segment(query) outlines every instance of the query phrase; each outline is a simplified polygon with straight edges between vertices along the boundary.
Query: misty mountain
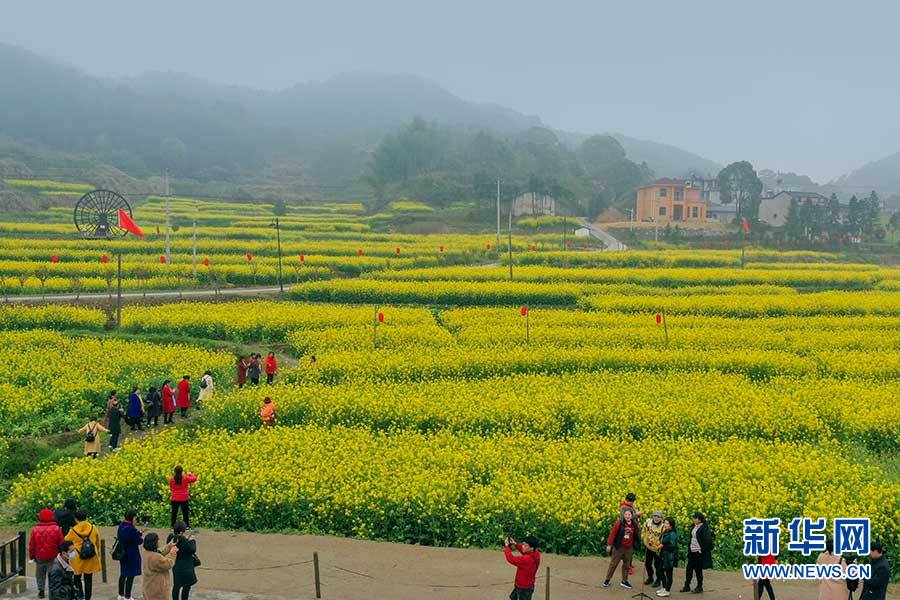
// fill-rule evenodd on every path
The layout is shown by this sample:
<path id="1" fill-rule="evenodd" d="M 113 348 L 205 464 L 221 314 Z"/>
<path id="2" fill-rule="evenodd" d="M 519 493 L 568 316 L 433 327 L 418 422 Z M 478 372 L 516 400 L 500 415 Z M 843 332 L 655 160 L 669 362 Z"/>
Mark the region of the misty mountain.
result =
<path id="1" fill-rule="evenodd" d="M 419 116 L 447 127 L 471 132 L 484 129 L 509 136 L 543 124 L 540 119 L 501 106 L 467 102 L 430 81 L 415 76 L 364 72 L 346 73 L 323 81 L 303 83 L 276 92 L 210 83 L 186 74 L 156 72 L 117 80 L 91 76 L 74 67 L 44 58 L 18 47 L 0 44 L 0 81 L 4 82 L 3 109 L 0 113 L 0 135 L 22 144 L 95 157 L 134 175 L 157 174 L 167 168 L 177 174 L 210 179 L 232 179 L 257 173 L 267 165 L 300 160 L 306 178 L 326 182 L 357 180 L 373 148 L 386 135 Z M 659 176 L 681 176 L 692 170 L 701 174 L 716 173 L 720 165 L 677 148 L 616 134 L 631 161 L 644 162 Z M 559 133 L 562 140 L 587 135 Z"/>
<path id="2" fill-rule="evenodd" d="M 887 193 L 900 193 L 900 151 L 884 158 L 868 163 L 848 174 L 838 179 L 835 184 L 845 189 L 861 193 L 872 189 Z"/>

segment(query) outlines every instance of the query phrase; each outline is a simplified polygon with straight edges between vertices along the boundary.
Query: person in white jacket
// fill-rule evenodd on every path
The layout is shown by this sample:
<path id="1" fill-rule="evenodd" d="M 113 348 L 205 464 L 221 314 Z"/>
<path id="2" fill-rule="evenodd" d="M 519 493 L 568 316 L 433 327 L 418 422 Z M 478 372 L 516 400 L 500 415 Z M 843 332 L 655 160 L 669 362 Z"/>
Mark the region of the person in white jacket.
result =
<path id="1" fill-rule="evenodd" d="M 210 371 L 208 369 L 200 380 L 200 390 L 197 401 L 198 401 L 198 405 L 202 405 L 204 401 L 212 397 L 214 392 L 214 385 L 212 376 Z"/>

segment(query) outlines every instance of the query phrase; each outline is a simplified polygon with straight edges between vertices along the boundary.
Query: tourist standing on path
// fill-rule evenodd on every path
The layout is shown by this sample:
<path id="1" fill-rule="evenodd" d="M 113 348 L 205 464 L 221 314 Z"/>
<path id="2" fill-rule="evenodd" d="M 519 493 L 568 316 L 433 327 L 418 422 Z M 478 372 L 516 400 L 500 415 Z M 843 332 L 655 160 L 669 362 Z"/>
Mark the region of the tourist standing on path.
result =
<path id="1" fill-rule="evenodd" d="M 678 562 L 678 539 L 675 520 L 671 516 L 666 518 L 663 524 L 663 533 L 661 537 L 662 579 L 662 588 L 656 592 L 659 597 L 669 597 L 673 583 L 673 574 Z"/>
<path id="2" fill-rule="evenodd" d="M 190 393 L 191 391 L 190 376 L 185 374 L 178 385 L 178 391 L 176 404 L 180 411 L 180 417 L 185 418 L 190 407 Z"/>
<path id="3" fill-rule="evenodd" d="M 159 535 L 151 532 L 145 536 L 143 544 L 144 550 L 142 584 L 143 600 L 169 600 L 172 596 L 172 582 L 171 573 L 178 550 L 171 544 L 167 544 L 161 551 L 159 547 Z"/>
<path id="4" fill-rule="evenodd" d="M 171 500 L 171 525 L 174 528 L 179 507 L 181 510 L 184 523 L 190 526 L 189 510 L 190 486 L 197 481 L 197 476 L 189 472 L 185 474 L 181 465 L 175 467 L 173 476 L 169 480 Z"/>
<path id="5" fill-rule="evenodd" d="M 761 600 L 763 590 L 766 590 L 769 600 L 775 600 L 775 594 L 770 580 L 766 578 L 757 580 L 757 586 L 756 595 L 759 600 Z M 769 565 L 776 564 L 777 561 L 775 556 L 771 554 L 759 557 L 759 563 L 763 565 Z"/>
<path id="6" fill-rule="evenodd" d="M 158 426 L 158 420 L 162 410 L 162 402 L 160 394 L 155 387 L 150 387 L 145 401 L 146 413 L 146 423 L 148 427 L 152 424 L 154 427 Z"/>
<path id="7" fill-rule="evenodd" d="M 196 568 L 200 562 L 196 555 L 196 542 L 192 532 L 185 523 L 178 521 L 173 528 L 173 533 L 169 535 L 167 541 L 177 547 L 177 555 L 173 569 L 173 577 L 172 600 L 189 600 L 190 588 L 197 583 Z"/>
<path id="8" fill-rule="evenodd" d="M 247 381 L 248 371 L 248 364 L 244 356 L 239 356 L 237 360 L 236 372 L 238 388 L 243 388 Z"/>
<path id="9" fill-rule="evenodd" d="M 884 554 L 884 548 L 881 543 L 875 542 L 870 545 L 871 571 L 871 575 L 869 579 L 864 580 L 860 600 L 885 600 L 887 588 L 890 577 L 890 569 L 887 559 Z"/>
<path id="10" fill-rule="evenodd" d="M 35 561 L 35 575 L 38 592 L 38 598 L 45 598 L 45 587 L 48 569 L 59 553 L 59 547 L 64 541 L 64 536 L 60 527 L 55 521 L 54 512 L 48 508 L 43 508 L 38 515 L 38 523 L 31 529 L 28 546 L 29 560 Z"/>
<path id="11" fill-rule="evenodd" d="M 109 406 L 107 413 L 107 419 L 110 436 L 109 445 L 110 450 L 114 451 L 118 449 L 118 444 L 121 431 L 121 421 L 124 415 L 123 409 L 119 406 L 115 390 L 110 395 Z"/>
<path id="12" fill-rule="evenodd" d="M 258 385 L 259 383 L 261 371 L 260 355 L 256 353 L 251 353 L 248 368 L 248 375 L 252 385 Z"/>
<path id="13" fill-rule="evenodd" d="M 516 571 L 514 587 L 509 596 L 510 600 L 531 600 L 534 590 L 537 571 L 540 565 L 541 555 L 539 549 L 539 543 L 536 538 L 529 536 L 524 539 L 522 543 L 517 543 L 514 539 L 507 537 L 504 546 L 504 551 L 507 562 L 517 567 Z M 520 553 L 518 556 L 514 555 L 511 549 L 511 545 Z"/>
<path id="14" fill-rule="evenodd" d="M 62 507 L 54 511 L 54 517 L 56 522 L 60 527 L 64 536 L 68 534 L 69 530 L 76 525 L 75 513 L 77 509 L 77 504 L 75 500 L 69 497 L 64 503 Z"/>
<path id="15" fill-rule="evenodd" d="M 205 401 L 213 397 L 214 391 L 214 385 L 211 371 L 206 370 L 200 381 L 200 391 L 197 400 L 197 405 L 198 409 L 202 407 Z"/>
<path id="16" fill-rule="evenodd" d="M 118 600 L 132 600 L 132 594 L 134 578 L 140 576 L 142 571 L 140 548 L 143 541 L 143 530 L 139 530 L 135 524 L 136 511 L 128 509 L 125 513 L 123 522 L 118 526 L 117 536 L 117 542 L 120 546 L 121 558 L 119 558 L 120 568 L 120 575 L 118 581 Z"/>
<path id="17" fill-rule="evenodd" d="M 51 563 L 48 569 L 48 590 L 49 600 L 75 600 L 76 594 L 74 584 L 73 569 L 70 562 L 74 557 L 75 553 L 72 541 L 63 541 L 58 547 L 57 557 Z"/>
<path id="18" fill-rule="evenodd" d="M 644 561 L 646 576 L 645 584 L 658 588 L 661 586 L 662 559 L 660 554 L 661 548 L 661 539 L 663 527 L 663 515 L 662 511 L 655 511 L 650 519 L 645 522 L 641 531 L 641 541 L 645 551 L 645 559 Z"/>
<path id="19" fill-rule="evenodd" d="M 842 579 L 822 579 L 819 584 L 818 600 L 848 600 L 849 596 L 849 592 L 846 581 Z M 833 541 L 829 539 L 826 542 L 826 550 L 820 554 L 817 558 L 816 564 L 833 565 L 840 565 L 842 569 L 846 568 L 847 564 L 843 557 L 833 553 Z"/>
<path id="20" fill-rule="evenodd" d="M 274 352 L 270 351 L 267 356 L 265 360 L 265 365 L 266 379 L 268 384 L 272 384 L 274 380 L 277 370 L 277 361 Z"/>
<path id="21" fill-rule="evenodd" d="M 74 583 L 78 598 L 82 600 L 92 600 L 92 582 L 93 574 L 101 571 L 99 554 L 100 542 L 99 532 L 95 526 L 87 520 L 87 515 L 82 509 L 75 512 L 76 525 L 69 532 L 65 539 L 72 542 L 76 555 L 70 561 L 74 574 Z"/>
<path id="22" fill-rule="evenodd" d="M 164 425 L 173 423 L 173 418 L 176 406 L 175 401 L 175 393 L 170 384 L 170 380 L 166 379 L 163 384 L 161 393 L 162 399 L 162 411 L 164 419 Z"/>
<path id="23" fill-rule="evenodd" d="M 77 431 L 84 436 L 84 455 L 89 456 L 96 459 L 100 452 L 100 431 L 109 433 L 109 429 L 102 426 L 96 419 L 90 419 L 88 423 Z"/>
<path id="24" fill-rule="evenodd" d="M 628 573 L 631 566 L 634 551 L 640 550 L 640 537 L 632 509 L 625 509 L 622 517 L 613 526 L 607 540 L 607 552 L 612 551 L 609 565 L 603 587 L 609 587 L 611 579 L 618 564 L 622 562 L 622 579 L 620 586 L 627 589 L 632 589 L 632 585 L 628 581 Z"/>
<path id="25" fill-rule="evenodd" d="M 691 530 L 687 561 L 685 582 L 681 592 L 691 592 L 690 587 L 694 573 L 697 578 L 697 586 L 692 593 L 703 593 L 703 570 L 712 568 L 712 538 L 710 529 L 703 514 L 696 511 L 693 520 L 693 526 Z"/>
<path id="26" fill-rule="evenodd" d="M 144 414 L 143 401 L 140 395 L 140 389 L 136 386 L 134 386 L 128 400 L 128 406 L 127 410 L 128 424 L 132 431 L 144 429 L 142 425 Z"/>

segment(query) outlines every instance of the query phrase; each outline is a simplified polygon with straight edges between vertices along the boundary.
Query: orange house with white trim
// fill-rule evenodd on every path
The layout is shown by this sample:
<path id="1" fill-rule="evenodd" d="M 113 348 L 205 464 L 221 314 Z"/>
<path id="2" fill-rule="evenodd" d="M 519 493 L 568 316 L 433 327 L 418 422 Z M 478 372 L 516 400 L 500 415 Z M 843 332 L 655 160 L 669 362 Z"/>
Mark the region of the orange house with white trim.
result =
<path id="1" fill-rule="evenodd" d="M 701 184 L 690 180 L 663 178 L 641 187 L 637 194 L 636 221 L 667 222 L 705 222 L 707 217 L 706 211 L 707 205 Z"/>

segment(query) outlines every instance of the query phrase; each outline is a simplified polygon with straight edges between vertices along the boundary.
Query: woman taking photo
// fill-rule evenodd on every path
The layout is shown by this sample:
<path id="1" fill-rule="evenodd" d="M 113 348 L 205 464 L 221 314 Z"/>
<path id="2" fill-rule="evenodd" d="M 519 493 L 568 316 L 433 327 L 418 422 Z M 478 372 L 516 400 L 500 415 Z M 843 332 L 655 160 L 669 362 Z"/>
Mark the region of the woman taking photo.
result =
<path id="1" fill-rule="evenodd" d="M 171 574 L 178 550 L 171 544 L 167 544 L 161 551 L 159 547 L 159 536 L 155 533 L 148 533 L 143 541 L 144 553 L 142 587 L 143 596 L 142 600 L 168 600 L 172 595 L 172 581 Z"/>
<path id="2" fill-rule="evenodd" d="M 173 569 L 173 577 L 172 600 L 189 600 L 190 588 L 197 583 L 195 568 L 201 563 L 196 555 L 196 542 L 193 536 L 193 532 L 188 529 L 185 523 L 179 521 L 175 525 L 167 541 L 177 549 L 177 555 Z"/>
<path id="3" fill-rule="evenodd" d="M 177 465 L 174 470 L 174 473 L 169 482 L 171 495 L 171 524 L 174 529 L 178 510 L 181 509 L 184 523 L 189 527 L 190 525 L 189 512 L 190 485 L 197 481 L 197 476 L 190 472 L 185 474 L 181 465 Z"/>
<path id="4" fill-rule="evenodd" d="M 116 547 L 113 552 L 113 558 L 118 560 L 120 564 L 120 574 L 118 582 L 118 597 L 127 600 L 132 600 L 132 593 L 134 578 L 141 575 L 142 571 L 140 547 L 143 541 L 143 531 L 138 529 L 135 523 L 136 511 L 130 509 L 125 512 L 124 519 L 118 527 L 116 538 Z"/>

